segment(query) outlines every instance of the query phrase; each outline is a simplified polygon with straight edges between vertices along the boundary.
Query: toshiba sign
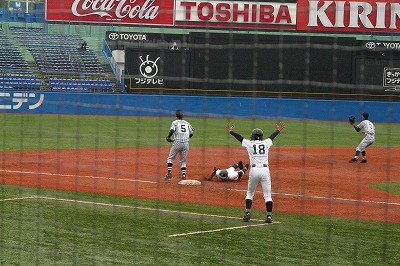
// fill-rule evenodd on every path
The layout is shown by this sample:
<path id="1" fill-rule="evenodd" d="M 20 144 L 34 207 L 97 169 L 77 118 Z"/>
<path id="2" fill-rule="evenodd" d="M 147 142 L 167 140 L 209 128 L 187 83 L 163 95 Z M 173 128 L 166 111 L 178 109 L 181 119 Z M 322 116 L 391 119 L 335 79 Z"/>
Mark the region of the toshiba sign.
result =
<path id="1" fill-rule="evenodd" d="M 272 28 L 295 29 L 296 21 L 296 4 L 290 4 L 267 2 L 225 1 L 181 0 L 176 0 L 175 24 L 183 26 L 225 27 L 248 28 Z"/>
<path id="2" fill-rule="evenodd" d="M 354 32 L 399 32 L 400 0 L 389 0 L 385 1 L 375 0 L 353 1 L 335 1 L 313 0 L 298 0 L 297 13 L 297 30 L 316 31 Z"/>

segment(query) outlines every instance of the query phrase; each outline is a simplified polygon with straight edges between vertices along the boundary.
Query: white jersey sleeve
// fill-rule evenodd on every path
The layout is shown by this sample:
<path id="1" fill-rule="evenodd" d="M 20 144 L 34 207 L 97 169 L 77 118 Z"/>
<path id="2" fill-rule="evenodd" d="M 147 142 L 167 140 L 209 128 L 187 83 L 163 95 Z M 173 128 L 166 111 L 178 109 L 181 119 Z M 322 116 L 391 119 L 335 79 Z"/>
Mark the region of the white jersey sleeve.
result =
<path id="1" fill-rule="evenodd" d="M 246 139 L 243 139 L 242 144 L 243 147 L 245 147 L 248 153 L 251 165 L 256 164 L 262 164 L 260 165 L 267 164 L 268 166 L 268 159 L 269 149 L 273 144 L 272 139 L 268 138 L 264 140 L 254 140 L 254 141 Z"/>
<path id="2" fill-rule="evenodd" d="M 174 130 L 174 141 L 177 142 L 188 142 L 190 138 L 190 135 L 194 133 L 194 130 L 190 123 L 184 120 L 178 120 L 180 119 L 173 121 L 171 125 L 170 130 Z"/>

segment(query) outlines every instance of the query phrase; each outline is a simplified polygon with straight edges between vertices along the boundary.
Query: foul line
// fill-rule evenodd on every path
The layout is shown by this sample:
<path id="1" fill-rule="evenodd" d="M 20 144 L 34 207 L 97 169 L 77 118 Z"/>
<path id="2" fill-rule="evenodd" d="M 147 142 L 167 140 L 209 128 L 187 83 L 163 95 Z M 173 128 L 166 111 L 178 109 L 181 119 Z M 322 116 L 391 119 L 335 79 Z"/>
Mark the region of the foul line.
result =
<path id="1" fill-rule="evenodd" d="M 216 218 L 235 219 L 240 219 L 237 217 L 227 216 L 208 214 L 197 213 L 184 211 L 169 210 L 146 207 L 133 206 L 107 203 L 88 201 L 70 199 L 39 196 L 28 196 L 28 197 L 0 199 L 0 201 L 8 201 L 28 199 L 40 199 L 58 201 L 86 204 L 96 205 L 110 207 L 117 207 L 135 209 L 153 211 L 155 211 L 173 213 L 192 215 L 212 217 Z M 262 221 L 264 220 L 255 219 L 251 219 L 254 221 Z"/>
<path id="2" fill-rule="evenodd" d="M 172 213 L 183 214 L 201 216 L 229 219 L 234 219 L 238 220 L 239 218 L 237 217 L 227 216 L 208 214 L 197 213 L 182 211 L 169 210 L 163 209 L 159 209 L 147 207 L 143 207 L 126 205 L 114 204 L 97 202 L 69 199 L 61 198 L 47 197 L 41 196 L 38 196 L 30 198 L 34 198 L 47 200 L 50 200 L 68 202 L 86 204 L 96 205 L 110 207 L 118 207 L 131 209 L 135 209 L 151 211 L 156 211 L 168 213 Z M 263 221 L 261 220 L 253 219 L 251 220 L 258 221 Z"/>
<path id="3" fill-rule="evenodd" d="M 29 199 L 38 199 L 58 201 L 66 202 L 71 203 L 76 203 L 96 205 L 110 207 L 117 207 L 135 209 L 164 212 L 184 214 L 200 216 L 214 217 L 228 219 L 233 219 L 237 220 L 240 218 L 236 217 L 226 216 L 207 214 L 196 213 L 190 212 L 159 209 L 144 207 L 114 204 L 105 203 L 89 201 L 75 200 L 71 199 L 59 198 L 40 196 L 27 196 L 29 197 L 12 198 L 4 199 L 0 199 L 0 201 L 11 201 Z M 190 235 L 209 233 L 223 231 L 259 226 L 270 225 L 266 223 L 260 224 L 247 225 L 232 227 L 216 229 L 213 230 L 199 231 L 185 233 L 169 235 L 168 237 L 178 237 Z M 279 224 L 280 222 L 275 221 L 270 224 Z M 253 221 L 262 221 L 257 219 L 253 219 Z"/>
<path id="4" fill-rule="evenodd" d="M 274 192 L 271 194 L 276 195 L 291 197 L 302 198 L 315 199 L 327 201 L 333 201 L 352 202 L 356 202 L 366 204 L 387 205 L 400 206 L 400 203 L 392 202 L 376 201 L 366 200 L 352 199 L 344 198 L 332 197 L 328 197 L 312 195 L 293 194 L 291 193 L 278 193 Z M 235 191 L 239 191 L 241 192 L 246 190 L 231 189 L 228 189 L 228 190 Z M 256 191 L 256 193 L 263 193 L 260 191 Z"/>
<path id="5" fill-rule="evenodd" d="M 239 218 L 237 217 L 225 216 L 209 214 L 193 213 L 194 212 L 179 211 L 160 209 L 151 208 L 125 205 L 114 204 L 94 202 L 77 200 L 58 198 L 38 196 L 35 198 L 41 199 L 58 201 L 78 203 L 87 204 L 97 205 L 111 207 L 118 207 L 136 209 L 152 211 L 157 211 L 169 213 L 174 213 L 191 215 L 211 217 L 218 218 L 239 220 Z M 269 225 L 276 224 L 280 224 L 280 222 L 274 221 L 270 224 L 265 223 L 265 221 L 257 219 L 252 219 L 252 221 L 264 222 L 261 224 L 247 225 L 232 227 L 216 229 L 203 231 L 199 231 L 177 234 L 170 235 L 167 237 L 178 237 L 190 235 L 209 233 L 223 231 L 225 231 L 250 227 Z"/>
<path id="6" fill-rule="evenodd" d="M 400 203 L 379 201 L 363 200 L 343 198 L 333 197 L 331 198 L 323 196 L 311 195 L 306 195 L 287 193 L 274 193 L 273 191 L 272 195 L 278 195 L 290 197 L 303 198 L 331 201 L 350 202 L 357 202 L 365 204 L 389 205 L 396 206 L 400 206 Z M 73 177 L 78 177 L 87 178 L 108 180 L 112 180 L 143 183 L 156 184 L 160 182 L 153 181 L 143 180 L 123 179 L 110 177 L 96 176 L 81 175 L 63 174 L 57 174 L 40 172 L 26 171 L 20 171 L 12 170 L 0 169 L 0 172 L 12 173 L 29 174 L 41 175 L 50 176 Z M 239 189 L 226 189 L 232 191 L 244 192 L 247 190 Z M 260 191 L 256 191 L 257 194 L 263 193 Z"/>
<path id="7" fill-rule="evenodd" d="M 22 171 L 10 170 L 0 169 L 0 172 L 12 173 L 27 174 L 43 175 L 47 176 L 51 176 L 70 177 L 79 177 L 96 179 L 113 180 L 125 181 L 132 182 L 137 182 L 150 183 L 155 184 L 159 182 L 152 181 L 140 180 L 126 179 L 122 179 L 110 177 L 94 176 L 83 175 L 63 174 L 60 173 L 58 174 L 49 173 L 41 172 Z"/>
<path id="8" fill-rule="evenodd" d="M 185 233 L 169 235 L 168 237 L 178 237 L 192 235 L 198 234 L 211 233 L 215 232 L 232 230 L 237 229 L 252 227 L 268 225 L 277 224 L 281 223 L 279 222 L 274 222 L 270 224 L 265 223 L 261 224 L 257 224 L 240 226 L 224 228 L 216 229 L 212 230 L 198 231 Z"/>
<path id="9" fill-rule="evenodd" d="M 28 199 L 34 199 L 38 197 L 36 196 L 30 196 L 26 197 L 12 198 L 0 199 L 0 202 L 11 201 L 23 200 Z"/>

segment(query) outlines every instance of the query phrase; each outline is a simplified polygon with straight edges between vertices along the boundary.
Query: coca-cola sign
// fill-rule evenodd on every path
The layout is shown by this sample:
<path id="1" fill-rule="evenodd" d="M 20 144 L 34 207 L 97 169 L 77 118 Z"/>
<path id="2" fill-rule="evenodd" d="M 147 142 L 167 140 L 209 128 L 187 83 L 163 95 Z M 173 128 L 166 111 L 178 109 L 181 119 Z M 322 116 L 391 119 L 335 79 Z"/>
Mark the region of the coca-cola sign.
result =
<path id="1" fill-rule="evenodd" d="M 62 0 L 46 0 L 46 20 L 53 21 L 80 21 L 87 22 L 133 24 L 150 25 L 173 25 L 174 1 L 168 0 Z"/>

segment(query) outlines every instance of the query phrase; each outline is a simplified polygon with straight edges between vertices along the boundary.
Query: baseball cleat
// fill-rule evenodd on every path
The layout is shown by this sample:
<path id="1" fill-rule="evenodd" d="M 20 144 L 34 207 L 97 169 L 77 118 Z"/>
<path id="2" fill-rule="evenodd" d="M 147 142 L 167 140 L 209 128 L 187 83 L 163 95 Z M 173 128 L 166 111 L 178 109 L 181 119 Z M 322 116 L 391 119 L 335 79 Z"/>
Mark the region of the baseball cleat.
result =
<path id="1" fill-rule="evenodd" d="M 272 216 L 271 215 L 267 215 L 265 222 L 266 223 L 272 223 Z"/>
<path id="2" fill-rule="evenodd" d="M 167 173 L 167 174 L 164 178 L 164 180 L 168 180 L 172 178 L 172 174 L 171 173 Z"/>
<path id="3" fill-rule="evenodd" d="M 209 178 L 208 179 L 208 180 L 212 180 L 215 175 L 216 175 L 216 170 L 217 172 L 218 168 L 214 167 L 213 171 Z"/>
<path id="4" fill-rule="evenodd" d="M 243 167 L 243 162 L 241 161 L 240 160 L 237 164 L 240 170 L 241 169 L 242 171 Z"/>
<path id="5" fill-rule="evenodd" d="M 250 213 L 251 212 L 246 212 L 243 218 L 243 221 L 247 222 L 250 221 L 251 216 Z"/>
<path id="6" fill-rule="evenodd" d="M 242 171 L 241 169 L 238 173 L 238 177 L 237 181 L 239 182 L 240 181 L 242 176 L 244 173 L 243 169 Z"/>
<path id="7" fill-rule="evenodd" d="M 182 180 L 186 180 L 186 175 L 184 173 L 181 178 Z"/>
<path id="8" fill-rule="evenodd" d="M 358 159 L 354 158 L 350 160 L 349 159 L 349 163 L 354 163 L 358 161 L 356 160 Z"/>
<path id="9" fill-rule="evenodd" d="M 362 163 L 367 163 L 367 160 L 366 159 L 362 159 L 361 162 Z"/>

